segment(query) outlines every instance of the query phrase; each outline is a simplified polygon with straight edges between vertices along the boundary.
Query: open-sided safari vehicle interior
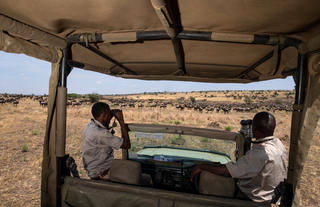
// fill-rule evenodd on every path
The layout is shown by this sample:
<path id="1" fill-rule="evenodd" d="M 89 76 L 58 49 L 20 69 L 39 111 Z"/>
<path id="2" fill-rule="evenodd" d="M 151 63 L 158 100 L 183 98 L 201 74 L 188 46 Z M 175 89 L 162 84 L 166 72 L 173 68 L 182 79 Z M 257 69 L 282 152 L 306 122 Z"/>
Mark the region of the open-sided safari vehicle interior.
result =
<path id="1" fill-rule="evenodd" d="M 226 197 L 233 198 L 235 191 L 233 180 L 229 179 L 209 173 L 202 173 L 201 176 L 196 177 L 194 182 L 191 182 L 190 177 L 197 164 L 208 163 L 220 163 L 224 164 L 232 160 L 236 160 L 242 156 L 248 148 L 248 142 L 250 138 L 249 131 L 250 125 L 243 125 L 244 130 L 240 133 L 219 130 L 167 125 L 137 124 L 127 124 L 130 131 L 130 138 L 134 147 L 128 150 L 123 150 L 123 160 L 114 160 L 110 172 L 110 176 L 108 180 L 99 181 L 85 180 L 70 177 L 65 179 L 65 183 L 62 187 L 62 194 L 63 206 L 85 206 L 89 205 L 96 206 L 116 205 L 133 206 L 168 206 L 179 205 L 183 206 L 187 204 L 193 206 L 213 205 L 225 202 Z M 248 200 L 238 200 L 235 206 L 260 206 Z M 192 196 L 191 200 L 185 200 L 188 196 Z M 108 198 L 108 204 L 105 204 L 106 195 Z M 231 205 L 232 201 L 229 200 L 227 205 Z M 226 182 L 232 183 L 230 186 Z"/>
<path id="2" fill-rule="evenodd" d="M 138 163 L 141 167 L 137 174 L 146 174 L 146 180 L 151 177 L 152 183 L 148 182 L 141 185 L 86 180 L 73 177 L 66 167 L 66 115 L 67 77 L 74 67 L 120 77 L 150 80 L 172 80 L 229 83 L 247 83 L 293 76 L 296 84 L 296 95 L 292 117 L 288 171 L 286 187 L 282 194 L 286 206 L 299 206 L 300 178 L 320 112 L 320 4 L 318 0 L 283 0 L 256 1 L 234 0 L 229 1 L 211 0 L 192 1 L 188 0 L 144 0 L 128 1 L 124 0 L 66 1 L 59 0 L 47 1 L 12 1 L 0 0 L 0 49 L 6 52 L 21 53 L 53 63 L 50 81 L 47 124 L 43 150 L 41 206 L 261 206 L 268 205 L 239 199 L 200 194 L 201 177 L 197 188 L 184 180 L 195 163 L 217 161 L 232 159 L 232 155 L 218 149 L 191 149 L 188 145 L 196 136 L 236 142 L 235 149 L 238 157 L 243 154 L 245 139 L 242 134 L 200 129 L 159 126 L 150 126 L 135 124 L 128 125 L 134 138 L 146 140 L 152 136 L 155 143 L 164 141 L 156 145 L 124 152 L 123 159 L 130 159 L 127 165 L 120 161 L 119 166 L 128 166 L 132 163 Z M 169 146 L 173 143 L 181 148 Z"/>

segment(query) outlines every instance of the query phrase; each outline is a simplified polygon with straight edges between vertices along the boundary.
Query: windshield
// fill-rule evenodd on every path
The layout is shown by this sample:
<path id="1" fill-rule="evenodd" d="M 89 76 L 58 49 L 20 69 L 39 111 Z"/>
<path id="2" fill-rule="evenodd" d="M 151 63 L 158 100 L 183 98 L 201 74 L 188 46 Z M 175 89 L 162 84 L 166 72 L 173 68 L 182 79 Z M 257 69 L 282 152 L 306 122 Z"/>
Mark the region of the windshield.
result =
<path id="1" fill-rule="evenodd" d="M 235 142 L 231 141 L 223 140 L 219 140 L 203 137 L 197 136 L 185 135 L 162 133 L 152 133 L 134 132 L 130 132 L 131 145 L 131 149 L 129 151 L 129 159 L 151 159 L 161 161 L 168 161 L 193 160 L 205 161 L 214 162 L 219 162 L 223 164 L 235 159 L 234 153 L 236 146 Z"/>

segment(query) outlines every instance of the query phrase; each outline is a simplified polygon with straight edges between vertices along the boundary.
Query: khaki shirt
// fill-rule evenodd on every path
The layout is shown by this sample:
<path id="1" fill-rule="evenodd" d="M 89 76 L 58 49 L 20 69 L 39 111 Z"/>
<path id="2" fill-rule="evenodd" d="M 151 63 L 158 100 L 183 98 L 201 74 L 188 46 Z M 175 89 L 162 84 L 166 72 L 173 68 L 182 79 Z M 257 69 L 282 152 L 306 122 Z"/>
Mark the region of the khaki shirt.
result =
<path id="1" fill-rule="evenodd" d="M 232 177 L 239 179 L 238 185 L 241 191 L 254 201 L 259 202 L 271 201 L 274 191 L 275 187 L 282 181 L 286 178 L 287 173 L 286 160 L 286 150 L 282 143 L 278 138 L 272 136 L 258 139 L 251 149 L 242 157 L 236 162 L 231 162 L 226 164 L 226 168 L 227 167 Z"/>
<path id="2" fill-rule="evenodd" d="M 114 158 L 113 153 L 113 149 L 119 149 L 123 142 L 123 138 L 116 137 L 111 134 L 106 127 L 96 120 L 92 119 L 92 120 L 86 127 L 84 131 L 84 136 L 82 144 L 82 154 L 84 167 L 88 173 L 89 178 L 93 178 L 99 176 L 102 172 L 110 168 L 112 162 Z"/>

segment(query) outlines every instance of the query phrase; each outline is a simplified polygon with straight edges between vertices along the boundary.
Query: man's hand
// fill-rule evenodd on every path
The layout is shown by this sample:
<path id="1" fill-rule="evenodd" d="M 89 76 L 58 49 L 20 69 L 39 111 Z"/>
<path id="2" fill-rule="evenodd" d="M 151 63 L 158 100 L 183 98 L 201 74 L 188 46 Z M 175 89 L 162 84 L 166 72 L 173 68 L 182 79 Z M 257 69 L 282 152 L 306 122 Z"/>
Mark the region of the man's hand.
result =
<path id="1" fill-rule="evenodd" d="M 124 139 L 122 145 L 121 144 L 120 148 L 125 149 L 129 149 L 131 148 L 131 144 L 129 136 L 127 127 L 124 121 L 122 110 L 117 109 L 113 110 L 114 112 L 114 116 L 119 122 L 121 129 L 122 138 Z"/>
<path id="2" fill-rule="evenodd" d="M 123 122 L 124 120 L 122 110 L 118 109 L 114 109 L 114 115 L 115 117 L 119 122 Z"/>

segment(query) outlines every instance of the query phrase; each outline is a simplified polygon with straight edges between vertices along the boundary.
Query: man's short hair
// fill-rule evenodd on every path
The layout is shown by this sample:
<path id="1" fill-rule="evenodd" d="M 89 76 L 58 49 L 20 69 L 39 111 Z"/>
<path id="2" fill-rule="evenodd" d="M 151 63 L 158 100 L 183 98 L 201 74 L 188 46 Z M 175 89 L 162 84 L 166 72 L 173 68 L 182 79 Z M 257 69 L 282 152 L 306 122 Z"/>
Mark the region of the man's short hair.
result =
<path id="1" fill-rule="evenodd" d="M 273 135 L 276 125 L 276 121 L 274 116 L 268 112 L 259 112 L 254 116 L 253 120 L 255 123 L 259 131 L 265 133 L 263 134 L 271 135 L 269 136 Z"/>
<path id="2" fill-rule="evenodd" d="M 110 110 L 110 109 L 109 105 L 103 102 L 99 102 L 95 103 L 92 107 L 91 112 L 93 116 L 95 119 L 99 117 L 101 114 L 105 112 L 105 110 Z"/>

